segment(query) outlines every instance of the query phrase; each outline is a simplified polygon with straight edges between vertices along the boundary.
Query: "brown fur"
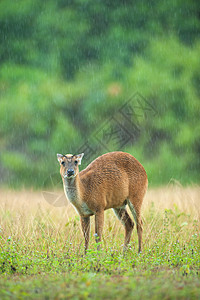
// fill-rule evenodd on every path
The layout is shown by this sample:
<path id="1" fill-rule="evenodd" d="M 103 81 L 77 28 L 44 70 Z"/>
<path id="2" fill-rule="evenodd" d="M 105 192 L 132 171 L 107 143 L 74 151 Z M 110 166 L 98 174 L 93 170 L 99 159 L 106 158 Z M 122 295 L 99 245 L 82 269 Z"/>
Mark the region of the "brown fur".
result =
<path id="1" fill-rule="evenodd" d="M 64 188 L 66 195 L 69 200 L 76 208 L 80 215 L 82 228 L 85 239 L 85 249 L 87 250 L 89 242 L 90 220 L 90 215 L 95 215 L 95 226 L 96 240 L 101 241 L 104 219 L 104 210 L 111 208 L 113 208 L 115 213 L 125 226 L 125 236 L 124 249 L 126 249 L 128 243 L 129 243 L 134 224 L 127 212 L 125 206 L 128 204 L 136 222 L 138 235 L 139 247 L 140 252 L 142 249 L 142 229 L 141 208 L 143 199 L 147 189 L 148 182 L 146 173 L 142 165 L 130 154 L 122 152 L 113 152 L 102 155 L 89 164 L 88 167 L 79 173 L 78 165 L 81 161 L 82 155 L 72 155 L 63 156 L 59 155 L 58 159 L 61 164 L 60 172 L 63 180 Z M 70 178 L 67 177 L 66 173 L 69 168 L 74 170 L 74 176 Z M 62 161 L 64 161 L 65 166 L 62 165 Z"/>

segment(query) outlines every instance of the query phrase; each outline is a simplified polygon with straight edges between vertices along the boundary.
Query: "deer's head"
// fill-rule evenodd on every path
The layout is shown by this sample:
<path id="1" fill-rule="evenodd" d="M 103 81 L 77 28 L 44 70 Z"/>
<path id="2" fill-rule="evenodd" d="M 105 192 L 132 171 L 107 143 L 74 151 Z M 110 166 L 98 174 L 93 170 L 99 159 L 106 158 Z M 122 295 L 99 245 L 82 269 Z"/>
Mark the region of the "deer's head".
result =
<path id="1" fill-rule="evenodd" d="M 57 154 L 57 158 L 60 164 L 60 173 L 62 178 L 67 178 L 69 179 L 75 177 L 79 172 L 79 167 L 77 166 L 81 165 L 81 161 L 84 154 L 84 153 L 76 155 L 68 154 L 64 155 L 60 154 Z"/>

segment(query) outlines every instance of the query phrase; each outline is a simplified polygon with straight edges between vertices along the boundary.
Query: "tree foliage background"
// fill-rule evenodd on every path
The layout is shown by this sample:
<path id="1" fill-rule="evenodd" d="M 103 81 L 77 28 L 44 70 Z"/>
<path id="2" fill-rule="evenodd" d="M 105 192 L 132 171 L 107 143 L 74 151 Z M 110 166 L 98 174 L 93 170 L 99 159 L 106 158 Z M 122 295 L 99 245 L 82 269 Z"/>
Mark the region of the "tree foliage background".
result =
<path id="1" fill-rule="evenodd" d="M 149 180 L 152 185 L 165 184 L 174 179 L 186 184 L 200 181 L 200 8 L 199 1 L 175 0 L 164 1 L 92 0 L 1 0 L 0 6 L 0 184 L 16 187 L 27 186 L 42 187 L 47 177 L 58 170 L 56 153 L 75 153 L 85 147 L 86 151 L 91 148 L 86 156 L 85 165 L 95 157 L 109 150 L 122 150 L 132 153 L 147 169 Z M 139 100 L 133 97 L 131 103 L 131 125 L 125 120 L 121 120 L 119 112 L 132 95 L 140 95 Z M 97 136 L 103 125 L 106 133 L 115 131 L 115 139 L 111 136 L 106 142 L 106 147 L 99 147 Z M 120 133 L 117 129 L 118 123 L 113 123 L 113 116 L 133 137 L 122 144 Z M 134 132 L 133 123 L 139 129 Z M 153 110 L 146 109 L 144 102 Z"/>

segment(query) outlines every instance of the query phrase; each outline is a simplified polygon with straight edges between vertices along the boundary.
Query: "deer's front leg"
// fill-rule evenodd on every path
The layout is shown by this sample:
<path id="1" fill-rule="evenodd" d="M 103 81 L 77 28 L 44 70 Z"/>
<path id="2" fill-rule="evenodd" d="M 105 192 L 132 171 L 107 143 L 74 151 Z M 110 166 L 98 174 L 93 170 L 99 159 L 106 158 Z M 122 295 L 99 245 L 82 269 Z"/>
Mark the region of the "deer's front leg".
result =
<path id="1" fill-rule="evenodd" d="M 83 233 L 85 240 L 85 255 L 86 253 L 88 248 L 89 242 L 90 226 L 90 217 L 81 217 L 81 224 Z"/>
<path id="2" fill-rule="evenodd" d="M 96 242 L 101 242 L 103 228 L 104 220 L 104 210 L 100 211 L 98 211 L 95 215 L 95 234 Z M 99 250 L 99 245 L 98 248 Z"/>

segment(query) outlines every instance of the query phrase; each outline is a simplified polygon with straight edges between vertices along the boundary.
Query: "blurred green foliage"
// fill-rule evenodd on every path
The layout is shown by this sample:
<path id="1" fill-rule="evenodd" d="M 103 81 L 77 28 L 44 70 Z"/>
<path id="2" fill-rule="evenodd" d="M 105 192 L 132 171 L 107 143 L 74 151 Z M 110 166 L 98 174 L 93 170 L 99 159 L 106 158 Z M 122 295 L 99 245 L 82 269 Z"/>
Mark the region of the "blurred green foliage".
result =
<path id="1" fill-rule="evenodd" d="M 0 183 L 15 187 L 22 186 L 42 187 L 49 175 L 58 171 L 56 153 L 75 153 L 88 143 L 94 149 L 96 131 L 106 124 L 106 130 L 113 128 L 111 116 L 116 116 L 119 123 L 130 133 L 132 127 L 120 119 L 120 108 L 126 103 L 130 96 L 138 92 L 143 102 L 138 110 L 138 101 L 134 96 L 131 103 L 132 107 L 131 122 L 137 125 L 138 129 L 126 143 L 122 144 L 118 135 L 118 142 L 109 141 L 109 150 L 121 150 L 128 151 L 141 161 L 147 170 L 150 184 L 166 184 L 173 178 L 183 183 L 200 182 L 200 63 L 199 57 L 200 49 L 200 26 L 198 1 L 133 1 L 125 1 L 59 0 L 53 1 L 25 0 L 1 0 L 0 6 Z M 107 151 L 105 147 L 93 153 L 94 157 Z M 88 155 L 85 164 L 89 162 L 93 155 Z M 153 109 L 145 110 L 144 103 Z"/>

